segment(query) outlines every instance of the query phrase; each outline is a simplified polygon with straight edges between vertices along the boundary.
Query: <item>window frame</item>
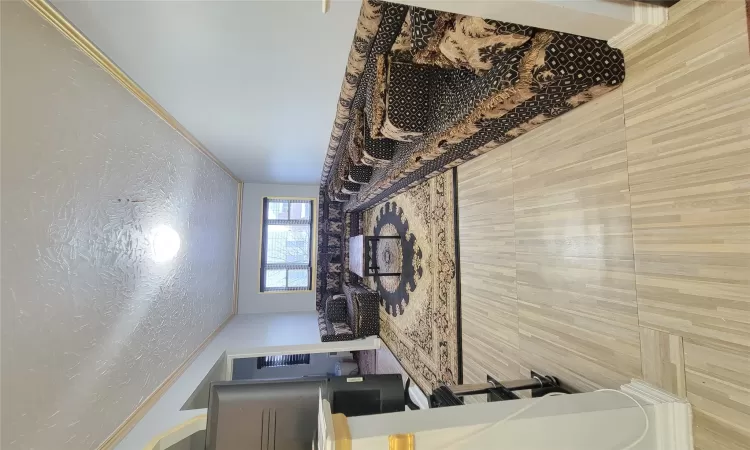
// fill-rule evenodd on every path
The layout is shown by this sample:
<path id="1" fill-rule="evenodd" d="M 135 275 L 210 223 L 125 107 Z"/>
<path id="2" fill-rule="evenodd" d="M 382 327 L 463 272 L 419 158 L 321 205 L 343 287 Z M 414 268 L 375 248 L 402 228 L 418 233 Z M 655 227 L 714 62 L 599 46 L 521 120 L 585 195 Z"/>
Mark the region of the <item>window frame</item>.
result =
<path id="1" fill-rule="evenodd" d="M 316 283 L 317 239 L 317 198 L 311 197 L 293 197 L 271 196 L 263 196 L 261 203 L 260 243 L 259 260 L 259 293 L 264 294 L 292 294 L 313 292 Z M 299 288 L 289 287 L 287 278 L 287 288 L 268 288 L 265 286 L 266 264 L 265 262 L 267 250 L 268 219 L 266 218 L 269 203 L 274 201 L 289 201 L 310 203 L 311 213 L 310 227 L 309 262 L 306 267 L 309 271 L 308 283 L 307 287 Z M 299 266 L 304 266 L 304 264 L 299 264 Z"/>

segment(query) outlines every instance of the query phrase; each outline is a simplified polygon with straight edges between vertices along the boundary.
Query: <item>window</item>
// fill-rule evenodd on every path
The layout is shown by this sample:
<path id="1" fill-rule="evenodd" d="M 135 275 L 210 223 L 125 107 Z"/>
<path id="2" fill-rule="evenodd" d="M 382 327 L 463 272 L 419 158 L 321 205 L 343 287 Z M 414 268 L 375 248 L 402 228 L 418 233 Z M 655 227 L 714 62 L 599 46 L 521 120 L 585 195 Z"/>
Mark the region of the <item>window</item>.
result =
<path id="1" fill-rule="evenodd" d="M 312 289 L 312 262 L 313 222 L 312 218 L 313 210 L 313 201 L 308 199 L 286 199 L 264 198 L 263 211 L 260 288 L 261 292 L 298 291 Z"/>
<path id="2" fill-rule="evenodd" d="M 310 364 L 310 354 L 294 354 L 292 355 L 278 355 L 261 357 L 257 358 L 257 369 L 261 369 L 265 367 L 274 367 L 298 365 L 306 364 Z"/>

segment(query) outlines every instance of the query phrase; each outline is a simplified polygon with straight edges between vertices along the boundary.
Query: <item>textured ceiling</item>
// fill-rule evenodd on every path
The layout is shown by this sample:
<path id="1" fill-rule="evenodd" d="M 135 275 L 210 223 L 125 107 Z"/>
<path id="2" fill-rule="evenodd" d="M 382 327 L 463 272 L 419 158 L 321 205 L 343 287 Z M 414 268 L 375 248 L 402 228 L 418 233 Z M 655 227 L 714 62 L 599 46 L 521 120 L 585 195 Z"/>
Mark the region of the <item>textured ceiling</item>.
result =
<path id="1" fill-rule="evenodd" d="M 337 2 L 325 16 L 318 1 L 88 1 L 82 2 L 52 1 L 61 12 L 242 180 L 259 183 L 314 184 L 318 182 L 333 122 L 336 105 L 359 10 L 359 2 Z"/>

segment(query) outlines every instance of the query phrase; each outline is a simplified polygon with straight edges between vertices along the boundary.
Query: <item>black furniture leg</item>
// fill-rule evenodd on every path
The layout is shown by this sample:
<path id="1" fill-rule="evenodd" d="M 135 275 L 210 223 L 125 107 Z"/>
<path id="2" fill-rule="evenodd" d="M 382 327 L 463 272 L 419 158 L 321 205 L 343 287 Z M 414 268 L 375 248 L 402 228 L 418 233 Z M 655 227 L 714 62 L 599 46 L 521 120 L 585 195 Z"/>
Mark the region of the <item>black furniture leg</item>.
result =
<path id="1" fill-rule="evenodd" d="M 434 390 L 431 396 L 431 403 L 436 407 L 463 405 L 463 396 L 481 394 L 486 394 L 488 402 L 520 399 L 514 391 L 531 389 L 533 397 L 537 397 L 553 392 L 571 393 L 559 385 L 559 381 L 554 377 L 542 375 L 532 371 L 532 378 L 506 381 L 500 382 L 488 375 L 486 383 L 482 383 L 450 386 L 443 385 Z"/>

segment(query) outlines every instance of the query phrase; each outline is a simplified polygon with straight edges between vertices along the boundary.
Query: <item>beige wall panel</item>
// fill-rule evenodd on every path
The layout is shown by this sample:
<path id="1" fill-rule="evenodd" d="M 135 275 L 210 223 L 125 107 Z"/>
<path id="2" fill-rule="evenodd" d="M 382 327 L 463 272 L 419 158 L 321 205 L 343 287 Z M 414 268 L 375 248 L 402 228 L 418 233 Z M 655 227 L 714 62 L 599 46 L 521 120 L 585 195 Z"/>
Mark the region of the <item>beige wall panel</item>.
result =
<path id="1" fill-rule="evenodd" d="M 750 182 L 750 57 L 744 1 L 685 2 L 680 2 L 667 28 L 625 55 L 628 73 L 623 91 L 624 97 L 640 324 L 685 337 L 684 345 L 687 395 L 694 407 L 694 435 L 697 449 L 709 450 L 747 449 L 750 444 L 750 396 L 748 386 L 750 367 Z"/>
<path id="2" fill-rule="evenodd" d="M 624 93 L 640 320 L 642 325 L 693 338 L 708 337 L 750 346 L 750 163 L 750 60 L 743 2 L 718 1 L 706 3 L 675 22 L 626 57 L 628 72 Z"/>
<path id="3" fill-rule="evenodd" d="M 693 406 L 695 446 L 697 450 L 746 450 L 750 445 L 750 371 L 750 347 L 739 346 L 732 344 L 702 339 L 697 343 L 687 338 L 684 343 L 686 380 L 688 399 Z"/>
<path id="4" fill-rule="evenodd" d="M 686 397 L 685 374 L 683 343 L 682 337 L 659 331 L 641 327 L 640 332 L 643 379 L 651 384 L 681 397 Z"/>

